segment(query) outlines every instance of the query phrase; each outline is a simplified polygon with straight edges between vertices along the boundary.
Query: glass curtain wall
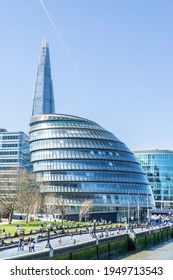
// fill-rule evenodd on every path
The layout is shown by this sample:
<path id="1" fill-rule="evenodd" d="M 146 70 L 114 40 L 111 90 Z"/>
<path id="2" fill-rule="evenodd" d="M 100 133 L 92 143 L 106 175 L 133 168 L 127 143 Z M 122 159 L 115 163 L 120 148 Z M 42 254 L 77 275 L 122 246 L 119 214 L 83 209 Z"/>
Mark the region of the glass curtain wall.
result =
<path id="1" fill-rule="evenodd" d="M 172 209 L 173 207 L 173 151 L 165 150 L 154 150 L 152 151 L 142 151 L 134 152 L 135 155 L 139 163 L 140 163 L 144 170 L 146 174 L 151 185 L 155 200 L 156 206 L 156 208 L 161 209 Z"/>
<path id="2" fill-rule="evenodd" d="M 0 175 L 1 181 L 4 179 L 7 174 L 11 174 L 12 181 L 16 181 L 16 179 L 15 179 L 19 169 L 22 168 L 31 171 L 30 151 L 29 148 L 29 137 L 23 132 L 8 132 L 4 129 L 0 129 Z M 11 184 L 14 188 L 13 183 Z"/>
<path id="3" fill-rule="evenodd" d="M 38 180 L 42 183 L 41 191 L 46 194 L 54 193 L 59 197 L 64 199 L 69 207 L 69 215 L 73 213 L 78 215 L 82 203 L 87 200 L 92 200 L 93 204 L 91 216 L 96 217 L 105 217 L 104 214 L 112 220 L 118 219 L 125 220 L 131 210 L 130 218 L 136 219 L 137 215 L 137 208 L 140 208 L 141 214 L 145 212 L 147 207 L 154 208 L 154 202 L 150 186 L 144 172 L 131 151 L 127 147 L 127 146 L 111 133 L 92 121 L 73 116 L 65 115 L 40 115 L 32 117 L 30 125 L 30 143 L 31 159 L 33 166 L 33 172 L 35 172 Z"/>

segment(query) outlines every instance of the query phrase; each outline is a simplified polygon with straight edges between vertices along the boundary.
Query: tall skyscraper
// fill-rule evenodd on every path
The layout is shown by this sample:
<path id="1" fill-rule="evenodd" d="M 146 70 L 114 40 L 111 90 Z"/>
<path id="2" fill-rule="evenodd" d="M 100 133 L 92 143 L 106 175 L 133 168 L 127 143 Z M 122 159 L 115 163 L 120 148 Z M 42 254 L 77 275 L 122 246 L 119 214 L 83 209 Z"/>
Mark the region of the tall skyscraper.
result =
<path id="1" fill-rule="evenodd" d="M 32 116 L 36 115 L 45 114 L 51 114 L 55 113 L 54 98 L 53 89 L 53 85 L 51 75 L 51 68 L 50 63 L 49 48 L 48 43 L 46 39 L 43 39 L 41 44 L 41 48 L 39 61 L 36 78 L 35 86 L 33 103 L 32 112 Z"/>
<path id="2" fill-rule="evenodd" d="M 101 218 L 114 221 L 128 221 L 141 218 L 145 220 L 147 209 L 155 207 L 150 185 L 144 172 L 131 151 L 127 147 L 127 146 L 111 133 L 93 121 L 79 117 L 54 113 L 53 95 L 50 71 L 50 65 L 47 41 L 43 40 L 41 50 L 41 57 L 38 68 L 34 101 L 33 106 L 33 115 L 30 122 L 30 141 L 31 161 L 33 164 L 33 171 L 41 185 L 40 190 L 44 195 L 47 205 L 57 205 L 57 200 L 61 199 L 68 208 L 67 218 L 77 220 L 83 203 L 87 201 L 92 201 L 92 208 L 89 214 L 90 218 L 99 219 Z M 48 69 L 46 76 L 44 69 Z"/>

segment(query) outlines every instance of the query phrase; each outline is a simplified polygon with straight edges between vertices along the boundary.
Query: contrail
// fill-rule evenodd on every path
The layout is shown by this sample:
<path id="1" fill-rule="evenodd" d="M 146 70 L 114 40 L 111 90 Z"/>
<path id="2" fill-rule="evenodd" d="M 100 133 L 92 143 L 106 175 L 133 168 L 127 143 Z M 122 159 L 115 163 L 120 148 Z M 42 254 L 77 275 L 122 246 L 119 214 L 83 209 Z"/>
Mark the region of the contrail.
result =
<path id="1" fill-rule="evenodd" d="M 39 0 L 49 20 L 53 28 L 56 33 L 56 34 L 62 45 L 64 49 L 72 64 L 79 76 L 82 83 L 87 91 L 88 91 L 88 89 L 84 81 L 78 68 L 72 58 L 63 40 L 61 36 L 52 19 L 42 0 Z"/>

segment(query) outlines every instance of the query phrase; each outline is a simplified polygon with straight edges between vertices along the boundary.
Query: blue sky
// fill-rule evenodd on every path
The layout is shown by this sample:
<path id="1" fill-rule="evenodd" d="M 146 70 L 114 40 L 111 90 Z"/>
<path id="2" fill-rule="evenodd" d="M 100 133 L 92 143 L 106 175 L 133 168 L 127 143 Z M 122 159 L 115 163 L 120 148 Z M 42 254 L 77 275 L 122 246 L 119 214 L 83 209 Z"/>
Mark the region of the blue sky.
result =
<path id="1" fill-rule="evenodd" d="M 74 63 L 72 63 L 62 43 L 59 39 L 46 14 L 39 0 L 0 0 L 0 7 L 0 126 L 10 131 L 18 130 L 28 132 L 29 128 L 29 118 L 32 102 L 35 77 L 39 54 L 41 39 L 46 36 L 49 42 L 56 108 L 56 113 L 65 113 L 84 117 L 95 121 L 114 134 L 132 150 L 149 149 L 173 149 L 173 30 L 173 1 L 167 0 L 42 0 Z"/>

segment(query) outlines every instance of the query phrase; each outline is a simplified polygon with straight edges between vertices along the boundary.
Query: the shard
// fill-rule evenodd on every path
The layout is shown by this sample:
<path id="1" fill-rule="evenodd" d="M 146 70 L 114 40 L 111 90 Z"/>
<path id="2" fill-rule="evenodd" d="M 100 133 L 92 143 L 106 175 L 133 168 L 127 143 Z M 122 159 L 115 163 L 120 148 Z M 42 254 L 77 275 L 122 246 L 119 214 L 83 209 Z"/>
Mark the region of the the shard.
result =
<path id="1" fill-rule="evenodd" d="M 36 77 L 35 85 L 33 102 L 32 111 L 32 116 L 36 115 L 47 114 L 54 114 L 55 112 L 54 98 L 53 89 L 53 85 L 51 75 L 50 57 L 49 52 L 49 47 L 48 43 L 46 39 L 43 39 L 41 43 L 41 48 L 39 62 Z"/>

